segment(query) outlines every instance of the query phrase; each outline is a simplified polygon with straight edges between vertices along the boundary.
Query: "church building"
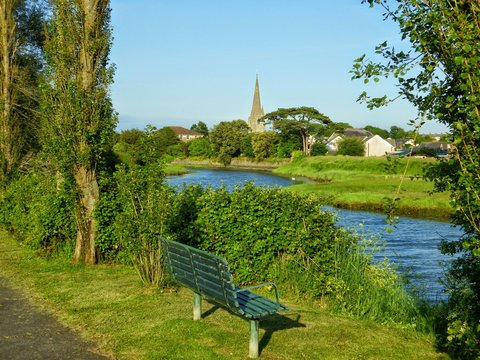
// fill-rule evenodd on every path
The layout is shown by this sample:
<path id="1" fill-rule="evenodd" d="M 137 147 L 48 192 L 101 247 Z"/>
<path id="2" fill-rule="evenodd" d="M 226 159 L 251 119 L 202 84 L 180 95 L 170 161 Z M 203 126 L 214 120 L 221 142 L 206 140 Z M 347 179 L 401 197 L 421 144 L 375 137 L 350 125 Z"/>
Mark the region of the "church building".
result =
<path id="1" fill-rule="evenodd" d="M 248 119 L 248 124 L 252 132 L 265 132 L 265 126 L 263 122 L 259 122 L 258 120 L 265 115 L 260 101 L 259 85 L 258 80 L 258 74 L 256 80 L 253 101 L 251 113 Z"/>

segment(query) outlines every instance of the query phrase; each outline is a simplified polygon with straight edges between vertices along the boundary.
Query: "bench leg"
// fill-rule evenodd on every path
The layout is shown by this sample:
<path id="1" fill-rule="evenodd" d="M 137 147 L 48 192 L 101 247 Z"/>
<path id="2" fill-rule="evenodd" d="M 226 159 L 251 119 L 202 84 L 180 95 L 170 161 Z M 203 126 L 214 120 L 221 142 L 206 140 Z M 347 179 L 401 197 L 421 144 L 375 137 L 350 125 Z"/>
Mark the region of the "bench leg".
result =
<path id="1" fill-rule="evenodd" d="M 200 320 L 201 318 L 201 295 L 194 292 L 193 307 L 193 320 Z"/>
<path id="2" fill-rule="evenodd" d="M 250 331 L 249 352 L 249 358 L 258 358 L 259 354 L 259 343 L 258 339 L 259 335 L 259 321 L 257 320 L 250 320 L 249 322 L 250 327 Z"/>

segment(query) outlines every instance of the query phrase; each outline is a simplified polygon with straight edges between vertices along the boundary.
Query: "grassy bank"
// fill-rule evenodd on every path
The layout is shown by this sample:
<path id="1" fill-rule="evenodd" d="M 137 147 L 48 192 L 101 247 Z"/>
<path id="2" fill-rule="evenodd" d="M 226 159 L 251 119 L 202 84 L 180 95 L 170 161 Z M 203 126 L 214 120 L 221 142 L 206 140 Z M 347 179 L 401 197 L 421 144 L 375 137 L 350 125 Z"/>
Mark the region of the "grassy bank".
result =
<path id="1" fill-rule="evenodd" d="M 184 166 L 179 164 L 167 163 L 169 164 L 166 164 L 164 169 L 165 175 L 170 176 L 178 175 L 182 175 L 188 173 L 188 172 Z"/>
<path id="2" fill-rule="evenodd" d="M 386 168 L 387 162 L 386 158 L 368 158 L 333 156 L 324 156 L 298 159 L 273 171 L 274 173 L 285 176 L 296 177 L 302 176 L 318 181 L 318 183 L 297 185 L 290 188 L 295 191 L 314 193 L 318 194 L 329 199 L 329 204 L 337 207 L 361 210 L 367 210 L 382 211 L 384 199 L 396 197 L 400 185 L 398 209 L 398 214 L 441 219 L 448 219 L 452 211 L 449 201 L 449 196 L 445 193 L 431 193 L 434 185 L 419 178 L 425 165 L 436 160 L 428 159 L 410 159 L 407 166 L 408 159 L 400 159 L 395 174 L 389 173 Z M 402 183 L 402 175 L 406 167 L 406 175 Z"/>
<path id="3" fill-rule="evenodd" d="M 61 322 L 79 331 L 87 338 L 96 342 L 102 350 L 119 359 L 245 359 L 248 351 L 248 329 L 247 322 L 220 309 L 216 309 L 205 303 L 204 311 L 208 314 L 202 321 L 195 322 L 191 320 L 192 294 L 187 290 L 161 292 L 157 290 L 143 288 L 132 268 L 121 266 L 89 266 L 73 265 L 61 259 L 43 259 L 36 256 L 31 250 L 21 247 L 6 232 L 0 232 L 0 275 L 9 278 L 11 283 L 21 289 L 36 303 L 59 318 Z M 422 334 L 406 329 L 394 328 L 332 315 L 327 310 L 314 306 L 296 303 L 282 295 L 282 300 L 293 310 L 281 316 L 262 322 L 260 334 L 261 359 L 448 359 L 446 355 L 435 352 L 433 344 L 433 336 Z"/>

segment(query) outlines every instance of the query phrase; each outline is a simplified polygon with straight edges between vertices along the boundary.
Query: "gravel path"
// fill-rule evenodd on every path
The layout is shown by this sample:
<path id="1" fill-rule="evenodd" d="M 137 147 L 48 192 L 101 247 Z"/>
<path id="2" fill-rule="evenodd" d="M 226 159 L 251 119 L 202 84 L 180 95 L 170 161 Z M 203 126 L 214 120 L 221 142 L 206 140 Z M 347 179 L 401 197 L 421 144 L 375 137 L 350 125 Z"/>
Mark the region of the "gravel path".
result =
<path id="1" fill-rule="evenodd" d="M 5 278 L 0 277 L 0 360 L 102 360 L 110 359 L 95 352 L 95 344 L 86 341 L 73 331 L 62 325 L 49 314 L 43 312 L 33 305 L 17 290 L 11 288 Z"/>

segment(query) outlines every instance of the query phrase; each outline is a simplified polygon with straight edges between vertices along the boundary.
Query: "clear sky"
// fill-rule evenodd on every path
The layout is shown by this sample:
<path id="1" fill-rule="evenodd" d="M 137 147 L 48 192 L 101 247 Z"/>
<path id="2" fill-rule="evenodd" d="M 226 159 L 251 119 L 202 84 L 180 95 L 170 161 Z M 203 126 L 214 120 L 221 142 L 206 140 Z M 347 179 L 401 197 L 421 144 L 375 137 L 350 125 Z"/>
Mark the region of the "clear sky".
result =
<path id="1" fill-rule="evenodd" d="M 353 81 L 349 73 L 354 59 L 365 53 L 373 54 L 375 46 L 386 40 L 401 47 L 398 28 L 393 22 L 383 20 L 380 9 L 372 9 L 356 0 L 111 0 L 114 43 L 110 58 L 116 66 L 115 82 L 112 88 L 112 98 L 119 117 L 118 129 L 143 128 L 149 123 L 157 127 L 173 125 L 188 127 L 199 121 L 205 122 L 210 128 L 218 122 L 239 119 L 247 120 L 251 110 L 256 73 L 259 77 L 261 100 L 265 113 L 281 108 L 304 106 L 314 107 L 336 122 L 347 122 L 356 128 L 371 125 L 387 129 L 394 124 L 410 131 L 407 122 L 416 116 L 414 109 L 406 102 L 395 103 L 387 108 L 370 111 L 355 100 L 362 91 L 371 90 L 377 95 L 396 91 L 391 83 L 366 85 L 360 80 Z M 422 133 L 446 131 L 444 127 L 431 121 L 423 128 Z"/>

